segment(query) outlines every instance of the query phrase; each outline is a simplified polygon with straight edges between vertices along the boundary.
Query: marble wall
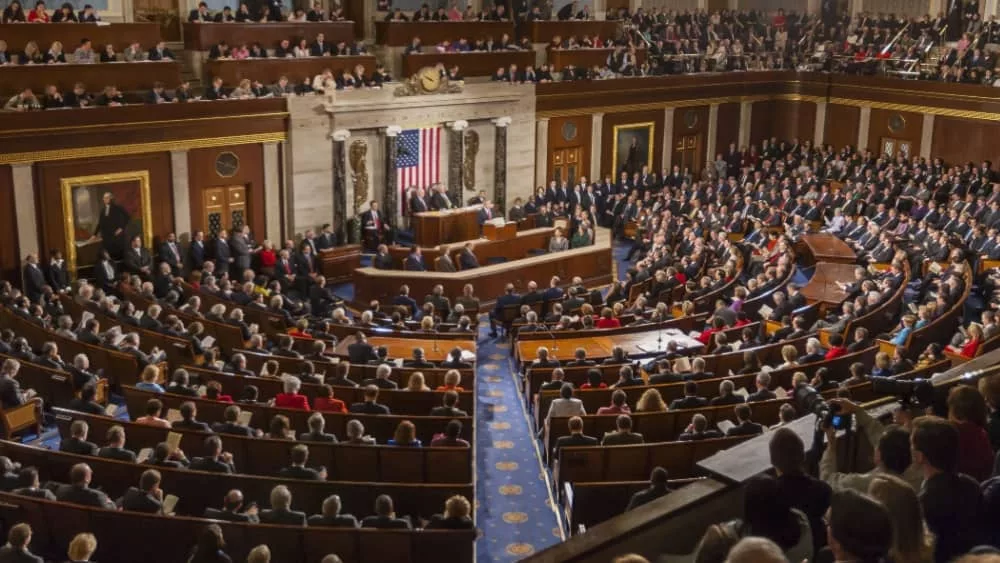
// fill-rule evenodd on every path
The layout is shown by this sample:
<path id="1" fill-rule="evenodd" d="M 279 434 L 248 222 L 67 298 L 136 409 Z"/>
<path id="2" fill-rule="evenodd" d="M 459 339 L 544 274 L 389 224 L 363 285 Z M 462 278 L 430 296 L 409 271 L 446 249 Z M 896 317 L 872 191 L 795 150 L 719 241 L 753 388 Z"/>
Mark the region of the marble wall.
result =
<path id="1" fill-rule="evenodd" d="M 393 89 L 339 92 L 331 99 L 319 97 L 289 97 L 290 131 L 285 160 L 286 209 L 285 226 L 286 235 L 295 235 L 331 220 L 333 213 L 333 166 L 332 133 L 344 130 L 351 132 L 346 144 L 348 156 L 353 141 L 364 140 L 367 146 L 365 165 L 369 182 L 368 199 L 382 200 L 385 185 L 384 140 L 383 130 L 390 125 L 406 129 L 442 124 L 441 183 L 448 185 L 447 151 L 449 131 L 445 123 L 461 120 L 469 121 L 468 131 L 475 131 L 480 138 L 475 165 L 475 190 L 484 189 L 492 198 L 495 166 L 494 153 L 494 126 L 491 120 L 501 117 L 510 117 L 507 154 L 508 202 L 517 196 L 525 197 L 533 191 L 535 132 L 534 86 L 498 86 L 491 84 L 467 84 L 462 93 L 399 97 L 394 96 Z M 354 209 L 355 187 L 349 167 L 347 173 L 347 217 L 353 217 L 368 208 L 367 203 Z M 463 200 L 476 193 L 463 188 Z M 336 166 L 351 166 L 346 161 Z"/>

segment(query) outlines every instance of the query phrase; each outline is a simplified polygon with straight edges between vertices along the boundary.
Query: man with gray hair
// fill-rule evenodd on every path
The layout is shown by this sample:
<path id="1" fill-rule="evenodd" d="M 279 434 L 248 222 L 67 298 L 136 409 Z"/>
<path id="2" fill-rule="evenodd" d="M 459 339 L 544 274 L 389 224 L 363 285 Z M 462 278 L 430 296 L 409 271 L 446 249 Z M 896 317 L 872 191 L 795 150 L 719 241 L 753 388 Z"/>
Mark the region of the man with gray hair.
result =
<path id="1" fill-rule="evenodd" d="M 737 542 L 730 550 L 725 563 L 788 563 L 788 560 L 779 546 L 771 540 L 763 537 L 748 536 Z"/>
<path id="2" fill-rule="evenodd" d="M 373 385 L 381 389 L 398 389 L 398 384 L 390 378 L 392 371 L 392 367 L 387 364 L 380 364 L 376 369 L 375 377 L 363 381 L 361 386 Z"/>
<path id="3" fill-rule="evenodd" d="M 316 515 L 309 517 L 308 522 L 308 526 L 338 527 L 341 528 L 355 528 L 359 527 L 359 523 L 353 515 L 347 514 L 341 514 L 342 504 L 339 495 L 329 495 L 323 502 L 322 507 L 322 514 Z"/>
<path id="4" fill-rule="evenodd" d="M 288 488 L 284 485 L 277 485 L 272 490 L 270 494 L 270 503 L 271 509 L 262 511 L 260 515 L 260 523 L 302 526 L 306 525 L 306 516 L 304 512 L 295 511 L 291 510 L 292 499 L 292 495 Z"/>
<path id="5" fill-rule="evenodd" d="M 762 372 L 757 375 L 756 380 L 756 385 L 757 391 L 751 394 L 747 398 L 747 402 L 754 402 L 771 400 L 776 398 L 776 394 L 770 390 L 771 377 L 768 373 Z"/>

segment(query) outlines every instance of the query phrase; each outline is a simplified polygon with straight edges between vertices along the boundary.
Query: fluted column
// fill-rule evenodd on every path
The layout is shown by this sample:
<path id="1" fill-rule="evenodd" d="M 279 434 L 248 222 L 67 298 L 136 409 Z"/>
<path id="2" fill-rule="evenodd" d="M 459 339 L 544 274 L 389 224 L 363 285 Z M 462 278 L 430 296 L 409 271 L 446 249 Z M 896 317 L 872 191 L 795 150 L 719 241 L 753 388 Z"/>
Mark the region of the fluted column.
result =
<path id="1" fill-rule="evenodd" d="M 181 243 L 186 244 L 191 240 L 190 232 L 192 228 L 190 205 L 189 172 L 188 165 L 188 150 L 176 150 L 170 151 L 171 167 L 171 174 L 172 200 L 174 208 L 174 230 L 178 239 Z"/>
<path id="2" fill-rule="evenodd" d="M 661 146 L 661 170 L 665 170 L 669 172 L 672 168 L 673 145 L 674 127 L 674 121 L 675 107 L 668 107 L 664 109 L 664 125 Z M 617 179 L 613 174 L 612 178 Z"/>
<path id="3" fill-rule="evenodd" d="M 919 153 L 920 157 L 930 160 L 931 158 L 931 149 L 932 145 L 935 119 L 935 114 L 925 113 L 923 117 L 921 136 L 921 143 Z"/>
<path id="4" fill-rule="evenodd" d="M 501 214 L 506 214 L 507 176 L 507 143 L 508 127 L 512 120 L 510 117 L 505 116 L 492 120 L 495 126 L 495 138 L 494 193 L 493 200 Z"/>
<path id="5" fill-rule="evenodd" d="M 603 153 L 602 140 L 603 122 L 604 112 L 596 112 L 592 115 L 591 132 L 590 163 L 589 174 L 591 181 L 595 182 L 602 178 L 601 171 L 602 151 Z"/>
<path id="6" fill-rule="evenodd" d="M 348 208 L 346 172 L 347 166 L 347 142 L 352 133 L 344 128 L 333 132 L 331 136 L 332 141 L 333 175 L 332 181 L 333 189 L 333 229 L 341 240 L 346 241 L 351 236 L 348 227 Z"/>
<path id="7" fill-rule="evenodd" d="M 858 132 L 857 149 L 862 150 L 868 148 L 868 140 L 870 128 L 871 110 L 872 109 L 870 105 L 861 106 L 860 112 Z"/>
<path id="8" fill-rule="evenodd" d="M 715 156 L 718 150 L 717 145 L 719 104 L 711 104 L 709 113 L 708 134 L 707 132 L 706 146 L 705 163 L 711 163 L 715 160 Z"/>
<path id="9" fill-rule="evenodd" d="M 816 103 L 816 110 L 814 126 L 814 139 L 813 137 L 814 146 L 819 146 L 824 142 L 825 136 L 826 119 L 828 104 L 826 101 L 820 101 Z"/>
<path id="10" fill-rule="evenodd" d="M 389 126 L 383 131 L 385 136 L 385 190 L 383 196 L 383 212 L 385 216 L 391 218 L 391 225 L 395 226 L 399 224 L 398 219 L 400 213 L 399 202 L 399 188 L 397 174 L 398 136 L 402 131 L 401 126 Z"/>
<path id="11" fill-rule="evenodd" d="M 740 123 L 738 137 L 738 148 L 748 146 L 751 141 L 751 130 L 753 103 L 752 101 L 741 101 Z"/>
<path id="12" fill-rule="evenodd" d="M 32 163 L 21 163 L 11 165 L 14 194 L 14 203 L 17 216 L 18 246 L 21 259 L 29 254 L 39 254 L 38 232 L 36 218 L 35 198 Z M 44 257 L 39 257 L 40 261 L 44 262 Z M 71 271 L 71 275 L 76 273 Z"/>
<path id="13" fill-rule="evenodd" d="M 548 173 L 547 168 L 549 159 L 548 150 L 549 118 L 538 118 L 536 122 L 536 146 L 535 169 L 535 186 L 543 186 L 547 184 L 547 177 Z"/>
<path id="14" fill-rule="evenodd" d="M 464 199 L 462 195 L 463 182 L 464 134 L 469 124 L 464 120 L 458 120 L 447 124 L 449 132 L 448 159 L 448 197 L 459 205 Z"/>

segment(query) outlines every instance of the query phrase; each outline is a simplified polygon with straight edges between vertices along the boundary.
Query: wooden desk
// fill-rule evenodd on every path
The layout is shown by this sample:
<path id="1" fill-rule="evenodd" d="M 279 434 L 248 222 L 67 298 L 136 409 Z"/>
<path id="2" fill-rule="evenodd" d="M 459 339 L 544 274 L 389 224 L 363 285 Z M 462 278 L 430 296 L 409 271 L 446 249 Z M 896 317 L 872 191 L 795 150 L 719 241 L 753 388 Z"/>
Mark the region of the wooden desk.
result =
<path id="1" fill-rule="evenodd" d="M 162 81 L 169 89 L 178 86 L 181 78 L 181 63 L 174 61 L 160 62 L 131 62 L 79 64 L 5 66 L 0 69 L 0 93 L 11 94 L 30 86 L 37 97 L 41 97 L 46 85 L 55 84 L 64 94 L 70 92 L 77 81 L 83 81 L 91 93 L 98 94 L 105 86 L 115 85 L 123 92 L 151 89 L 155 81 Z"/>
<path id="2" fill-rule="evenodd" d="M 588 49 L 548 49 L 547 54 L 547 60 L 551 68 L 560 71 L 571 63 L 578 68 L 591 68 L 596 65 L 603 67 L 614 50 L 610 48 L 592 48 Z M 641 64 L 647 59 L 647 51 L 643 49 L 636 49 L 636 55 L 637 63 Z"/>
<path id="3" fill-rule="evenodd" d="M 620 34 L 621 23 L 617 21 L 602 21 L 592 20 L 584 21 L 571 20 L 567 21 L 533 21 L 527 23 L 527 33 L 533 43 L 550 43 L 554 37 L 558 35 L 565 39 L 571 36 L 581 38 L 585 35 L 592 37 L 596 36 L 600 38 L 615 38 Z"/>
<path id="4" fill-rule="evenodd" d="M 377 336 L 373 336 L 366 339 L 372 346 L 377 347 L 383 346 L 387 347 L 390 358 L 401 358 L 405 360 L 411 359 L 413 349 L 419 347 L 423 348 L 426 361 L 439 362 L 448 359 L 451 349 L 457 346 L 474 354 L 476 350 L 476 340 L 455 340 L 441 341 L 433 338 L 421 339 Z M 340 341 L 335 349 L 335 353 L 340 356 L 348 357 L 348 346 L 356 342 L 356 336 L 348 336 Z"/>
<path id="5" fill-rule="evenodd" d="M 103 52 L 104 46 L 109 43 L 114 45 L 116 52 L 121 52 L 134 41 L 139 41 L 142 47 L 148 50 L 161 40 L 161 30 L 158 23 L 116 23 L 109 25 L 99 25 L 87 23 L 28 25 L 22 24 L 0 24 L 0 37 L 7 42 L 10 53 L 21 52 L 29 41 L 35 41 L 44 54 L 55 40 L 61 42 L 67 55 L 73 52 L 84 38 L 89 39 L 97 53 Z"/>
<path id="6" fill-rule="evenodd" d="M 421 246 L 437 246 L 443 243 L 451 243 L 473 239 L 479 237 L 478 212 L 481 206 L 460 207 L 449 211 L 432 211 L 416 213 L 412 216 L 416 243 Z"/>
<path id="7" fill-rule="evenodd" d="M 817 302 L 826 307 L 837 307 L 847 298 L 846 293 L 837 286 L 835 282 L 843 282 L 848 283 L 854 280 L 854 265 L 841 263 L 819 262 L 815 267 L 815 271 L 809 282 L 801 288 L 801 292 L 810 304 Z"/>
<path id="8" fill-rule="evenodd" d="M 353 270 L 361 267 L 361 245 L 354 244 L 319 251 L 319 269 L 329 283 L 337 283 L 350 281 Z"/>
<path id="9" fill-rule="evenodd" d="M 339 77 L 343 70 L 352 71 L 357 64 L 364 65 L 365 75 L 370 75 L 377 61 L 373 55 L 362 55 L 360 56 L 342 56 L 330 57 L 248 59 L 244 60 L 208 60 L 203 63 L 203 74 L 206 84 L 214 77 L 221 77 L 226 86 L 235 87 L 241 79 L 259 80 L 266 85 L 276 83 L 281 76 L 286 76 L 292 84 L 296 84 L 306 77 L 312 78 L 327 69 L 332 70 L 335 76 Z"/>
<path id="10" fill-rule="evenodd" d="M 800 251 L 807 263 L 828 262 L 846 264 L 856 264 L 857 256 L 854 250 L 845 242 L 833 235 L 828 233 L 804 234 L 796 245 L 796 250 Z M 852 281 L 853 274 L 841 281 Z"/>
<path id="11" fill-rule="evenodd" d="M 703 345 L 683 332 L 676 329 L 664 329 L 662 333 L 662 345 L 658 348 L 657 340 L 661 335 L 660 331 L 652 331 L 591 337 L 548 340 L 519 340 L 517 344 L 518 357 L 528 364 L 537 357 L 537 350 L 541 347 L 549 348 L 549 356 L 564 361 L 573 359 L 576 348 L 583 348 L 586 352 L 587 358 L 594 359 L 611 357 L 613 347 L 622 346 L 630 357 L 652 356 L 666 351 L 669 342 L 676 342 L 680 351 L 701 349 Z"/>
<path id="12" fill-rule="evenodd" d="M 454 65 L 458 65 L 460 74 L 467 77 L 472 76 L 489 76 L 494 74 L 499 67 L 507 68 L 512 64 L 516 64 L 521 71 L 527 66 L 535 64 L 535 53 L 531 51 L 497 51 L 493 52 L 437 53 L 407 54 L 402 56 L 404 76 L 410 76 L 415 73 L 421 68 L 442 63 L 448 68 Z"/>
<path id="13" fill-rule="evenodd" d="M 502 257 L 509 261 L 525 258 L 531 250 L 548 248 L 549 240 L 554 232 L 554 228 L 541 228 L 518 232 L 514 238 L 502 241 L 493 241 L 481 238 L 465 241 L 472 244 L 472 250 L 481 265 L 486 265 L 490 259 Z M 410 247 L 392 246 L 389 251 L 397 267 L 402 269 L 404 260 L 410 251 Z M 428 269 L 433 269 L 434 260 L 440 256 L 442 247 L 434 247 L 422 248 L 422 254 Z M 459 266 L 457 255 L 466 242 L 461 242 L 447 246 L 446 251 L 450 253 L 457 267 Z"/>
<path id="14" fill-rule="evenodd" d="M 483 225 L 483 233 L 486 239 L 492 241 L 504 241 L 512 239 L 516 237 L 518 232 L 517 224 L 514 222 L 508 222 L 501 226 L 497 226 L 491 223 L 487 223 Z"/>
<path id="15" fill-rule="evenodd" d="M 326 43 L 333 45 L 341 41 L 354 41 L 353 22 L 349 21 L 315 22 L 231 23 L 220 24 L 210 23 L 183 23 L 184 48 L 198 51 L 207 51 L 224 39 L 230 46 L 260 42 L 265 48 L 272 49 L 287 38 L 294 46 L 302 37 L 311 43 L 319 32 L 324 34 Z"/>
<path id="16" fill-rule="evenodd" d="M 529 281 L 537 281 L 543 288 L 553 275 L 559 276 L 567 286 L 572 276 L 580 276 L 588 287 L 610 284 L 613 280 L 610 234 L 606 229 L 599 229 L 596 245 L 502 263 L 454 273 L 422 272 L 361 268 L 354 271 L 355 303 L 365 308 L 372 299 L 378 299 L 387 308 L 403 283 L 409 285 L 412 295 L 421 297 L 430 293 L 434 285 L 443 284 L 445 295 L 453 298 L 461 295 L 463 286 L 468 283 L 472 284 L 483 308 L 491 306 L 497 296 L 502 295 L 507 283 L 512 283 L 518 291 L 523 291 Z M 499 244 L 511 244 L 507 241 Z"/>
<path id="17" fill-rule="evenodd" d="M 376 45 L 403 47 L 410 45 L 414 37 L 419 37 L 423 45 L 428 46 L 438 45 L 444 41 L 456 42 L 461 38 L 466 38 L 471 43 L 480 38 L 485 39 L 491 37 L 497 40 L 505 33 L 513 37 L 514 33 L 514 27 L 512 22 L 477 21 L 435 22 L 398 22 L 375 21 Z"/>

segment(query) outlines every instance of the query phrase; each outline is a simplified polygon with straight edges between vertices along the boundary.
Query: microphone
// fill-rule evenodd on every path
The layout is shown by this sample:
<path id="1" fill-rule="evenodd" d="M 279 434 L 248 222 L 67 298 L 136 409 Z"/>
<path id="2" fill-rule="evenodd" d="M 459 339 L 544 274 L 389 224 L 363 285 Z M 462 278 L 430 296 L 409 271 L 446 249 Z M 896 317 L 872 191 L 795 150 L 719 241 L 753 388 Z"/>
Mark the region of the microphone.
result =
<path id="1" fill-rule="evenodd" d="M 540 325 L 544 328 L 545 333 L 548 335 L 552 342 L 552 351 L 554 357 L 558 351 L 558 341 L 553 332 L 544 321 L 543 318 Z"/>

